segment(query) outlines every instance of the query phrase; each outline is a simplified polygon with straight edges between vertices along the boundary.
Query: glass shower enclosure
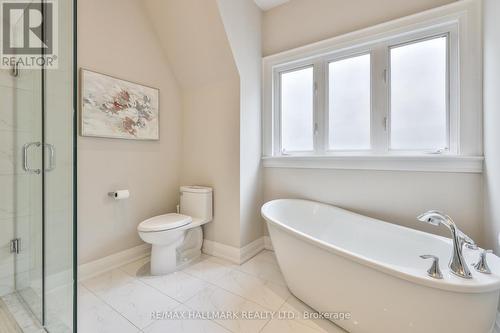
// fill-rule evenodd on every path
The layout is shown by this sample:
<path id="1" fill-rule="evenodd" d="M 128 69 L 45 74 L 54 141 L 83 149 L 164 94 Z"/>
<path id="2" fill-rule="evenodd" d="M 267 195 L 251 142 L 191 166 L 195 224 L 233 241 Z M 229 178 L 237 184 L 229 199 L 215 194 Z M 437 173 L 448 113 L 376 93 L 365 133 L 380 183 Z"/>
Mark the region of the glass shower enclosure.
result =
<path id="1" fill-rule="evenodd" d="M 2 8 L 2 56 L 11 59 L 7 67 L 3 61 L 0 70 L 0 321 L 0 332 L 76 332 L 76 289 L 75 285 L 76 277 L 76 205 L 76 169 L 75 36 L 75 5 L 73 0 L 12 1 L 0 0 Z M 35 52 L 38 47 L 46 62 L 29 63 L 29 57 L 41 57 Z M 9 54 L 9 46 L 16 51 Z"/>

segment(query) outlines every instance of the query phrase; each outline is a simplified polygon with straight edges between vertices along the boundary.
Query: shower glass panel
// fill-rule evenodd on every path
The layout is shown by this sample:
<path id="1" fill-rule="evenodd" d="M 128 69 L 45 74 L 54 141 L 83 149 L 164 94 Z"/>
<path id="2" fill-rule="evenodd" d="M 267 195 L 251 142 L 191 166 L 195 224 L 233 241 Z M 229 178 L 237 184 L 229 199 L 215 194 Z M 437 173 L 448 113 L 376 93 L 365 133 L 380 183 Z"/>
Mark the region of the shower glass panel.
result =
<path id="1" fill-rule="evenodd" d="M 51 4 L 51 17 L 46 15 L 50 6 L 42 6 L 42 36 L 52 35 L 56 46 L 57 66 L 30 67 L 18 66 L 0 69 L 0 281 L 0 331 L 4 332 L 7 327 L 14 327 L 13 332 L 32 332 L 35 327 L 51 332 L 76 332 L 76 299 L 75 204 L 76 200 L 75 175 L 76 138 L 75 111 L 75 81 L 74 0 L 43 0 L 44 4 Z M 12 35 L 23 33 L 23 19 L 11 22 Z M 23 1 L 11 1 L 27 5 L 41 2 L 29 0 Z"/>
<path id="2" fill-rule="evenodd" d="M 73 104 L 74 75 L 73 22 L 73 0 L 58 0 L 58 38 L 59 42 L 58 63 L 57 69 L 45 70 L 44 75 L 44 140 L 47 147 L 46 152 L 46 169 L 44 181 L 44 228 L 45 316 L 45 326 L 49 332 L 62 332 L 71 332 L 73 321 L 73 299 L 74 287 L 73 283 L 74 247 L 74 170 L 74 138 L 75 134 Z"/>

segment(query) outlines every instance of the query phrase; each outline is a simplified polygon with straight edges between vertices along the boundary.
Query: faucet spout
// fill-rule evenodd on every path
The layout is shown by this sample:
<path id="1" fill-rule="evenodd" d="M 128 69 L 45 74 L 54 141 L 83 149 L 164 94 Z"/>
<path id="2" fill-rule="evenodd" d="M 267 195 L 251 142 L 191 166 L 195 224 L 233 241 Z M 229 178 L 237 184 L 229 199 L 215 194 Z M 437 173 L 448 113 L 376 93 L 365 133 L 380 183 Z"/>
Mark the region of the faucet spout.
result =
<path id="1" fill-rule="evenodd" d="M 453 248 L 453 253 L 448 267 L 451 269 L 452 273 L 462 278 L 471 279 L 472 275 L 466 264 L 463 254 L 463 249 L 464 245 L 472 249 L 477 249 L 476 243 L 459 229 L 457 227 L 453 220 L 447 215 L 435 210 L 432 210 L 418 216 L 417 219 L 422 222 L 426 222 L 435 226 L 444 225 L 450 230 L 452 236 Z"/>

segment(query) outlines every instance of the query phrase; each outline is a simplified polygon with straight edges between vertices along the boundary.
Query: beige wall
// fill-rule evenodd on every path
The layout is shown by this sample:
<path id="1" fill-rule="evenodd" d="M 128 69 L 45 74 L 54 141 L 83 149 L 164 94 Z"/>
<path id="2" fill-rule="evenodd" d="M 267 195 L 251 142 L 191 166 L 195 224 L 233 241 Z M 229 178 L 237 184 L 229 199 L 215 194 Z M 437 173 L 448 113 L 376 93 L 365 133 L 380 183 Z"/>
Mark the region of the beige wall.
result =
<path id="1" fill-rule="evenodd" d="M 238 112 L 239 98 L 239 86 L 237 80 L 230 79 L 224 80 L 183 92 L 183 144 L 181 181 L 186 184 L 200 184 L 214 187 L 214 221 L 204 226 L 204 238 L 210 240 L 239 248 L 239 139 L 239 116 Z"/>
<path id="2" fill-rule="evenodd" d="M 494 249 L 498 255 L 500 252 L 499 236 L 500 232 L 500 134 L 499 130 L 500 118 L 500 96 L 499 92 L 500 86 L 500 2 L 497 0 L 485 0 L 484 3 L 484 141 L 485 163 L 485 223 L 483 232 L 486 239 L 486 247 Z"/>
<path id="3" fill-rule="evenodd" d="M 387 21 L 419 12 L 428 9 L 453 2 L 453 0 L 350 0 L 293 0 L 264 13 L 262 31 L 263 29 L 262 41 L 263 55 L 265 56 L 308 44 Z"/>
<path id="4" fill-rule="evenodd" d="M 240 79 L 240 168 L 239 172 L 240 182 L 240 217 L 239 221 L 240 235 L 240 246 L 244 246 L 257 239 L 263 235 L 263 224 L 260 215 L 260 208 L 262 204 L 261 140 L 261 88 L 261 19 L 262 13 L 253 0 L 218 0 L 219 9 L 238 70 Z"/>
<path id="5" fill-rule="evenodd" d="M 216 0 L 143 0 L 145 7 L 180 85 L 182 102 L 182 137 L 181 182 L 185 184 L 199 184 L 214 187 L 214 221 L 204 226 L 204 238 L 235 247 L 240 247 L 239 221 L 240 217 L 240 182 L 239 178 L 240 158 L 240 81 L 237 69 L 218 9 Z"/>
<path id="6" fill-rule="evenodd" d="M 78 66 L 109 74 L 160 89 L 160 140 L 151 142 L 83 137 L 78 137 L 78 244 L 79 264 L 85 263 L 132 247 L 142 243 L 136 231 L 137 224 L 149 217 L 174 210 L 178 200 L 179 173 L 180 165 L 181 113 L 179 91 L 162 49 L 142 8 L 140 0 L 78 0 Z M 126 188 L 132 192 L 129 200 L 115 202 L 107 197 L 107 191 Z"/>
<path id="7" fill-rule="evenodd" d="M 451 215 L 463 230 L 480 243 L 484 243 L 481 227 L 483 215 L 483 180 L 481 174 L 402 172 L 301 169 L 264 168 L 264 200 L 289 197 L 310 199 L 329 203 L 383 220 L 444 235 L 447 231 L 418 224 L 415 220 L 416 215 L 428 209 L 439 209 Z M 266 12 L 263 19 L 263 54 L 267 55 L 321 40 L 451 2 L 447 0 L 414 0 L 410 1 L 388 0 L 365 0 L 343 1 L 337 0 L 294 0 L 288 3 Z"/>

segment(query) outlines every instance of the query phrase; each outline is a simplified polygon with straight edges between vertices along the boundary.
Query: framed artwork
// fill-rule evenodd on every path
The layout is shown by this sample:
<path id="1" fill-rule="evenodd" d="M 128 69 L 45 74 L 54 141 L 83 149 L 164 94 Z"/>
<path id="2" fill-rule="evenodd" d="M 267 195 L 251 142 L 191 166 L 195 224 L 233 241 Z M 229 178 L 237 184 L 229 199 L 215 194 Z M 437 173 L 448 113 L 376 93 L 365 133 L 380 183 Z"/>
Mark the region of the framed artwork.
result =
<path id="1" fill-rule="evenodd" d="M 147 140 L 159 140 L 159 89 L 146 86 L 81 68 L 81 135 L 85 136 L 124 139 Z"/>

